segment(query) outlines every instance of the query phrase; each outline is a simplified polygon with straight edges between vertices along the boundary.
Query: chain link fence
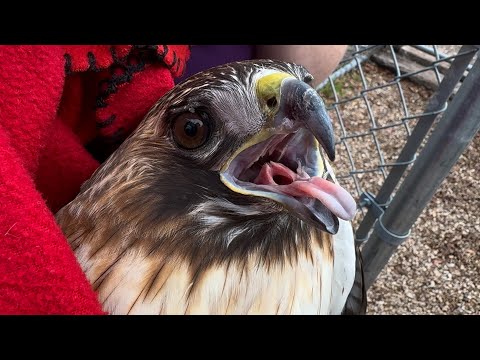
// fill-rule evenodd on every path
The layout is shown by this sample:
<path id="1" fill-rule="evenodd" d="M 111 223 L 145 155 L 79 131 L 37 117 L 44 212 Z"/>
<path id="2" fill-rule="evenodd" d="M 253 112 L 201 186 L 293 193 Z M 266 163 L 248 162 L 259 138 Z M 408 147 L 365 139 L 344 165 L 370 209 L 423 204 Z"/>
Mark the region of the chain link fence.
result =
<path id="1" fill-rule="evenodd" d="M 480 123 L 480 62 L 476 61 L 477 46 L 465 45 L 443 54 L 437 45 L 352 45 L 337 70 L 317 88 L 327 104 L 335 128 L 337 139 L 337 159 L 335 165 L 339 182 L 357 197 L 360 212 L 354 221 L 357 242 L 362 245 L 367 287 L 371 285 L 396 249 L 409 237 L 412 226 L 456 161 L 478 130 Z"/>

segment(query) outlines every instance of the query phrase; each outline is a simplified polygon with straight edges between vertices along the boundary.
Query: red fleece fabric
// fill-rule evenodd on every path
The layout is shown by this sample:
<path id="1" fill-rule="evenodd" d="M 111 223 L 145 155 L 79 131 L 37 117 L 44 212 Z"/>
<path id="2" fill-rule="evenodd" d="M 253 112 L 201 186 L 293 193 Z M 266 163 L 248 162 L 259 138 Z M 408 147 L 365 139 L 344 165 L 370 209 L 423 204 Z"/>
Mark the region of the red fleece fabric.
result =
<path id="1" fill-rule="evenodd" d="M 112 45 L 37 46 L 0 46 L 0 314 L 104 314 L 98 300 L 54 218 L 54 214 L 77 195 L 81 184 L 92 175 L 99 165 L 135 128 L 156 100 L 173 87 L 173 78 L 181 75 L 189 55 L 189 47 L 184 45 L 160 45 L 150 46 Z"/>

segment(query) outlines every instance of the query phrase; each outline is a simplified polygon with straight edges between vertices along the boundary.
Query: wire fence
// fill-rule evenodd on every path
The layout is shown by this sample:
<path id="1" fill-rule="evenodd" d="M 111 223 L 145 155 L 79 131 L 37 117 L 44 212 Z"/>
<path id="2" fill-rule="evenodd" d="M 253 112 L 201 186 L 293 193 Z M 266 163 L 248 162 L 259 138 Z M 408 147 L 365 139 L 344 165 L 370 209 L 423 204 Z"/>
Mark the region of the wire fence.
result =
<path id="1" fill-rule="evenodd" d="M 442 150 L 436 142 L 440 138 L 449 143 L 449 149 L 442 164 L 453 164 L 468 144 L 465 139 L 475 134 L 480 123 L 480 115 L 476 113 L 476 105 L 474 100 L 467 118 L 462 121 L 457 118 L 462 110 L 456 103 L 474 99 L 480 104 L 480 92 L 471 78 L 476 77 L 475 66 L 480 67 L 480 62 L 476 62 L 477 46 L 465 45 L 450 54 L 443 54 L 436 45 L 352 45 L 337 70 L 317 88 L 326 103 L 333 121 L 337 138 L 337 178 L 352 194 L 356 194 L 360 210 L 354 222 L 357 242 L 361 244 L 364 257 L 367 287 L 371 285 L 398 246 L 408 238 L 413 224 L 430 199 L 434 192 L 451 168 L 444 166 L 440 169 L 426 169 L 435 165 L 426 163 L 424 159 L 435 162 L 441 158 L 431 159 L 433 153 L 442 155 Z M 423 179 L 422 169 L 414 170 L 420 160 L 424 172 L 430 171 L 432 177 L 425 180 L 426 191 L 419 192 L 414 183 Z M 455 120 L 458 126 L 463 124 L 463 128 L 449 128 L 449 121 Z M 467 90 L 462 84 L 468 80 L 471 85 Z M 451 134 L 459 130 L 458 138 L 451 138 Z M 460 131 L 470 131 L 466 135 Z"/>

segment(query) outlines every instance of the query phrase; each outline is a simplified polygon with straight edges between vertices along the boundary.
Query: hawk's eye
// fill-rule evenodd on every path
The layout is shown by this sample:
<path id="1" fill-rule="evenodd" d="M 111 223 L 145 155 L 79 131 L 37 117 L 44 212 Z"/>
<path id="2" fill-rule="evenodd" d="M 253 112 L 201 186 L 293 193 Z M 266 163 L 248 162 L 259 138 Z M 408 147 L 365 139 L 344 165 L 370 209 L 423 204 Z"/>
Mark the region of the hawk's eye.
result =
<path id="1" fill-rule="evenodd" d="M 173 136 L 175 141 L 180 147 L 188 149 L 194 149 L 200 147 L 207 141 L 210 131 L 208 120 L 208 115 L 204 113 L 192 113 L 188 112 L 180 115 L 174 120 L 173 129 Z"/>

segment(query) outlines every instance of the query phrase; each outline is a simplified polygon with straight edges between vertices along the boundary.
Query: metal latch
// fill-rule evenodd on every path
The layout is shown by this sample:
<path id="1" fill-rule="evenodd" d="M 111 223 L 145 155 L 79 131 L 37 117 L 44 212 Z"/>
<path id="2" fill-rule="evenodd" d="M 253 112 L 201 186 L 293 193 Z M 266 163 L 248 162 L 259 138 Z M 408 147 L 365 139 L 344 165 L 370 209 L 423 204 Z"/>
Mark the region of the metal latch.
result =
<path id="1" fill-rule="evenodd" d="M 407 234 L 401 235 L 396 234 L 386 228 L 382 221 L 384 213 L 390 202 L 383 204 L 378 204 L 373 194 L 369 192 L 365 192 L 361 194 L 359 204 L 362 207 L 367 207 L 371 211 L 373 215 L 377 220 L 375 226 L 375 230 L 379 237 L 384 241 L 391 245 L 396 246 L 400 245 L 410 237 L 411 233 L 410 229 Z M 365 239 L 356 239 L 358 243 L 364 242 L 368 239 L 368 235 Z"/>

